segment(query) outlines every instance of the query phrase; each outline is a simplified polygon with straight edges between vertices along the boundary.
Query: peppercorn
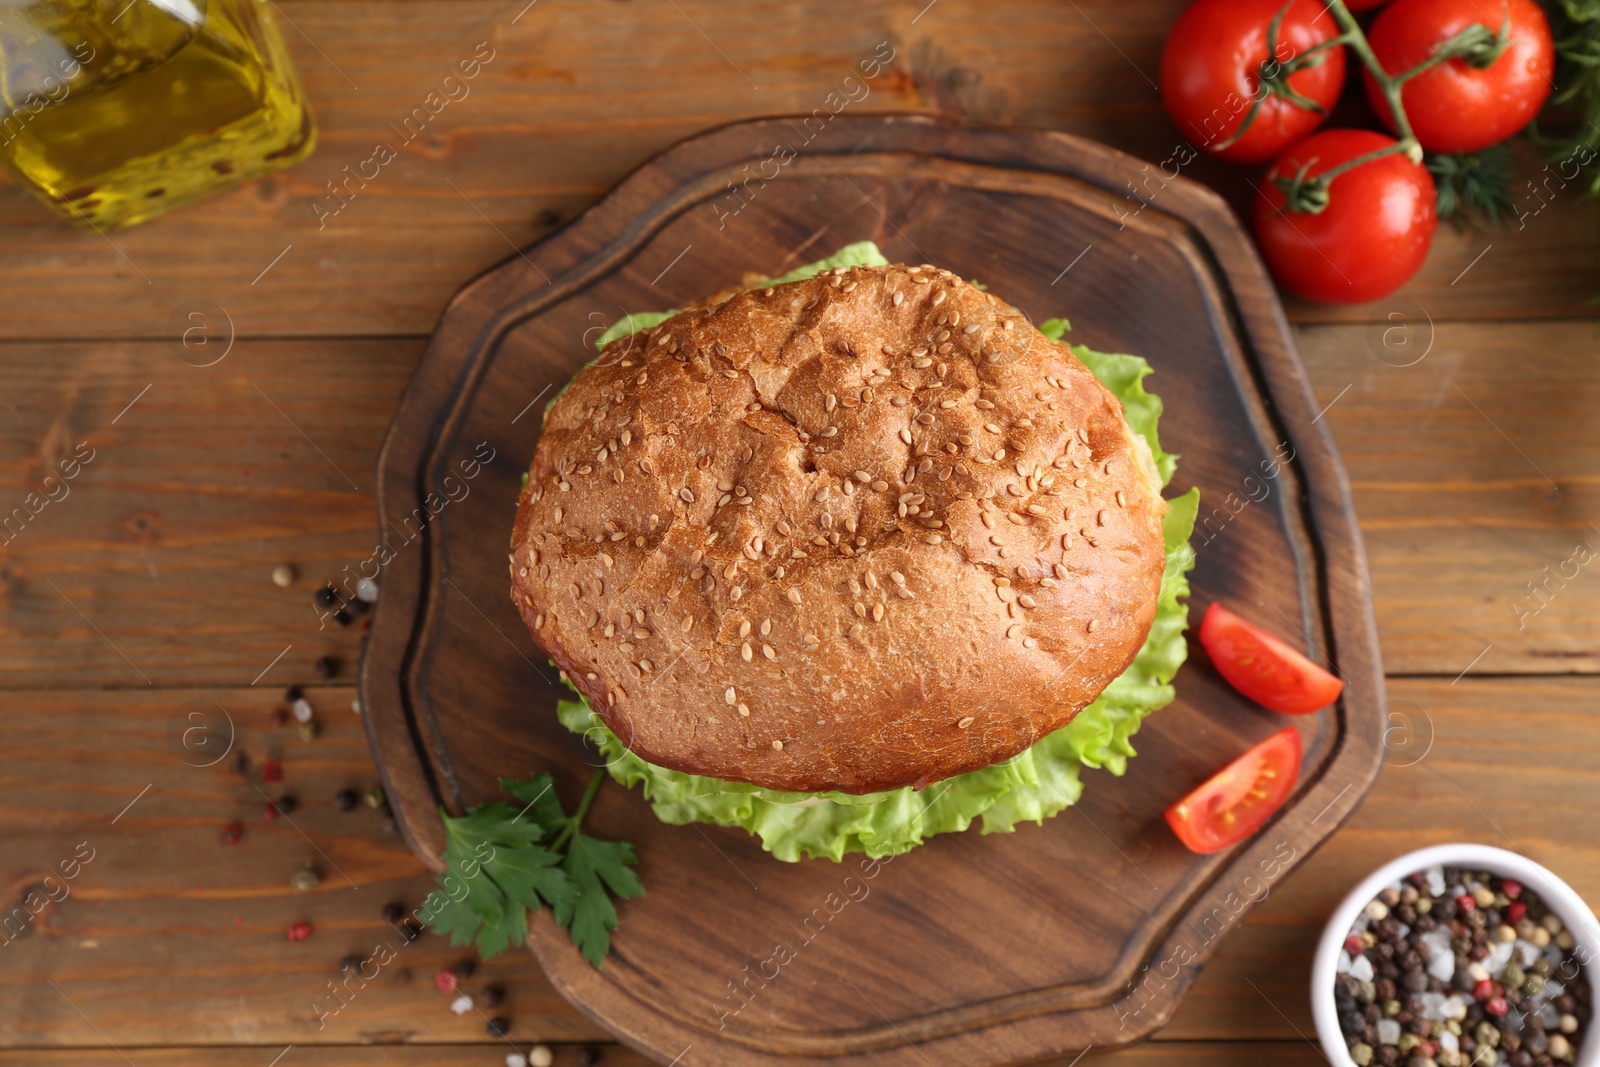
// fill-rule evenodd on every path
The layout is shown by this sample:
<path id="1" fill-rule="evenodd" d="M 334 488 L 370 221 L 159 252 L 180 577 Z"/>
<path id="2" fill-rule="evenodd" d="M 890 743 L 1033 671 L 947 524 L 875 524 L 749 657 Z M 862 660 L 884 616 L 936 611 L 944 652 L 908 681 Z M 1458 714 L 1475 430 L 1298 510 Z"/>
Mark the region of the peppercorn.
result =
<path id="1" fill-rule="evenodd" d="M 341 959 L 339 966 L 341 972 L 353 970 L 359 970 L 363 963 L 365 962 L 362 957 L 354 955 L 347 955 Z"/>
<path id="2" fill-rule="evenodd" d="M 456 976 L 449 971 L 441 970 L 435 973 L 435 985 L 439 992 L 446 995 L 454 993 L 458 987 Z"/>
<path id="3" fill-rule="evenodd" d="M 403 904 L 391 902 L 383 906 L 381 914 L 384 921 L 391 924 L 399 922 L 404 915 L 405 911 Z"/>
<path id="4" fill-rule="evenodd" d="M 231 820 L 223 826 L 221 833 L 221 839 L 224 844 L 234 844 L 238 842 L 242 835 L 242 828 L 241 823 L 237 820 Z"/>
<path id="5" fill-rule="evenodd" d="M 539 1045 L 532 1048 L 528 1054 L 529 1067 L 552 1067 L 554 1060 L 553 1054 L 550 1048 L 544 1045 Z"/>
<path id="6" fill-rule="evenodd" d="M 350 789 L 343 789 L 335 795 L 334 802 L 337 809 L 342 812 L 350 812 L 357 806 L 359 799 L 355 791 Z"/>
<path id="7" fill-rule="evenodd" d="M 235 771 L 241 775 L 247 775 L 251 765 L 251 761 L 248 752 L 241 748 L 237 753 L 235 761 Z"/>
<path id="8" fill-rule="evenodd" d="M 274 727 L 281 727 L 286 725 L 290 720 L 290 713 L 286 708 L 280 707 L 276 707 L 271 714 L 271 720 Z"/>
<path id="9" fill-rule="evenodd" d="M 376 786 L 368 789 L 364 794 L 363 798 L 366 804 L 370 807 L 375 809 L 386 803 L 385 794 L 381 788 Z"/>
<path id="10" fill-rule="evenodd" d="M 1372 1060 L 1374 1051 L 1371 1046 L 1361 1042 L 1358 1042 L 1350 1046 L 1350 1057 L 1360 1067 L 1368 1067 Z"/>
<path id="11" fill-rule="evenodd" d="M 371 604 L 364 600 L 358 597 L 347 602 L 345 606 L 346 610 L 357 616 L 365 615 L 371 608 Z"/>
<path id="12" fill-rule="evenodd" d="M 476 961 L 470 958 L 464 958 L 456 963 L 451 969 L 451 973 L 460 981 L 464 981 L 470 979 L 476 971 Z"/>
<path id="13" fill-rule="evenodd" d="M 502 986 L 493 985 L 485 988 L 478 998 L 479 1002 L 483 1007 L 491 1009 L 499 1006 L 505 1000 L 505 992 Z"/>
<path id="14" fill-rule="evenodd" d="M 319 730 L 317 723 L 312 720 L 309 720 L 297 723 L 297 731 L 301 740 L 305 741 L 309 741 L 313 740 L 317 737 Z"/>
<path id="15" fill-rule="evenodd" d="M 297 798 L 291 794 L 286 794 L 273 803 L 276 809 L 279 814 L 286 815 L 292 814 L 297 808 L 298 804 Z"/>
<path id="16" fill-rule="evenodd" d="M 312 933 L 312 927 L 310 923 L 305 921 L 298 921 L 289 926 L 287 932 L 288 940 L 292 942 L 306 940 Z"/>
<path id="17" fill-rule="evenodd" d="M 263 821 L 268 822 L 274 821 L 282 816 L 282 811 L 274 802 L 269 800 L 264 807 L 262 815 Z"/>
<path id="18" fill-rule="evenodd" d="M 291 876 L 290 883 L 296 890 L 304 892 L 315 888 L 320 882 L 320 876 L 314 867 L 308 865 L 299 869 Z"/>
<path id="19" fill-rule="evenodd" d="M 486 1030 L 489 1036 L 496 1038 L 504 1037 L 508 1032 L 510 1028 L 510 1022 L 506 1019 L 502 1017 L 494 1017 L 489 1020 L 486 1025 Z"/>
<path id="20" fill-rule="evenodd" d="M 321 679 L 332 679 L 338 675 L 340 668 L 340 662 L 335 656 L 325 655 L 315 661 L 314 670 Z"/>
<path id="21" fill-rule="evenodd" d="M 341 608 L 332 615 L 333 620 L 341 627 L 347 627 L 352 623 L 353 618 L 349 612 Z"/>
<path id="22" fill-rule="evenodd" d="M 314 595 L 314 601 L 320 608 L 332 608 L 340 603 L 339 594 L 333 585 L 329 583 L 316 591 Z"/>
<path id="23" fill-rule="evenodd" d="M 406 943 L 414 941 L 422 935 L 423 931 L 422 925 L 416 920 L 412 918 L 408 918 L 404 922 L 401 927 L 402 936 Z"/>
<path id="24" fill-rule="evenodd" d="M 264 782 L 275 783 L 282 780 L 283 772 L 281 761 L 274 759 L 266 759 L 262 766 L 262 777 Z"/>
<path id="25" fill-rule="evenodd" d="M 303 688 L 298 685 L 291 685 L 285 691 L 284 696 L 284 700 L 291 704 L 304 698 Z"/>
<path id="26" fill-rule="evenodd" d="M 579 1049 L 577 1056 L 577 1061 L 578 1067 L 594 1067 L 600 1061 L 600 1054 L 598 1050 L 592 1047 L 587 1046 Z"/>
<path id="27" fill-rule="evenodd" d="M 294 566 L 287 564 L 281 564 L 274 567 L 271 573 L 271 579 L 275 585 L 281 588 L 285 588 L 292 585 L 297 575 Z"/>

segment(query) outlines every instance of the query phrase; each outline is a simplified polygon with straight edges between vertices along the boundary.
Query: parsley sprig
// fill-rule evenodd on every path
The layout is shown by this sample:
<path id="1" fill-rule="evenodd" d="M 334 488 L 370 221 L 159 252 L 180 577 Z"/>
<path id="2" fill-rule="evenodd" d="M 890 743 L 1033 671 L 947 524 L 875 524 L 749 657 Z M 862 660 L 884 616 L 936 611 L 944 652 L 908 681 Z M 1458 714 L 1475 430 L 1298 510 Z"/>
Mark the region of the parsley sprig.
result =
<path id="1" fill-rule="evenodd" d="M 527 913 L 549 905 L 557 924 L 567 930 L 575 945 L 594 966 L 601 967 L 618 921 L 613 899 L 637 898 L 645 892 L 632 868 L 637 862 L 631 843 L 598 840 L 579 831 L 606 774 L 602 769 L 593 776 L 575 813 L 568 818 L 559 803 L 550 774 L 539 773 L 524 781 L 500 779 L 500 788 L 521 803 L 520 809 L 500 800 L 475 807 L 458 818 L 441 809 L 447 840 L 439 892 L 429 897 L 438 904 L 425 918 L 437 933 L 450 933 L 452 944 L 460 946 L 476 941 L 480 954 L 486 959 L 526 940 Z"/>

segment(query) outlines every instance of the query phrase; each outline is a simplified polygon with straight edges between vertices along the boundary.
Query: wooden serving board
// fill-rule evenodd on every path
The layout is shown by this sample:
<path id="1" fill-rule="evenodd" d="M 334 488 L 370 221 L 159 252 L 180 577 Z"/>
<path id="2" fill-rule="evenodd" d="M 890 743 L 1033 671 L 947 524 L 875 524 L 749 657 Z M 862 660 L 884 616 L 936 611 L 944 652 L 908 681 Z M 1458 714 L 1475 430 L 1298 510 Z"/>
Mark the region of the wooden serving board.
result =
<path id="1" fill-rule="evenodd" d="M 595 835 L 634 841 L 648 895 L 621 905 L 621 926 L 604 970 L 591 968 L 543 913 L 528 940 L 558 990 L 634 1048 L 677 1064 L 1011 1064 L 1130 1043 L 1161 1027 L 1221 937 L 1355 808 L 1380 767 L 1386 709 L 1367 571 L 1343 469 L 1322 424 L 1275 295 L 1251 246 L 1218 196 L 1102 146 L 1066 135 L 968 127 L 917 117 L 835 117 L 825 125 L 771 119 L 724 127 L 678 145 L 633 174 L 571 225 L 471 282 L 449 304 L 395 418 L 377 464 L 385 576 L 360 680 L 370 739 L 399 819 L 416 851 L 435 866 L 443 844 L 438 805 L 457 811 L 497 796 L 496 779 L 548 768 L 571 805 L 598 758 L 555 721 L 556 677 L 510 606 L 505 562 L 519 480 L 535 448 L 544 403 L 592 354 L 591 339 L 625 312 L 676 307 L 755 272 L 777 274 L 855 240 L 874 239 L 892 260 L 934 263 L 982 281 L 1035 318 L 1069 316 L 1075 342 L 1144 355 L 1156 370 L 1147 384 L 1165 399 L 1162 444 L 1182 456 L 1171 493 L 1202 487 L 1191 619 L 1215 599 L 1310 648 L 1348 683 L 1337 707 L 1294 721 L 1260 710 L 1229 690 L 1196 647 L 1177 680 L 1178 700 L 1145 723 L 1126 777 L 1090 770 L 1082 803 L 1046 823 L 1007 835 L 947 834 L 885 865 L 775 862 L 742 830 L 660 824 L 639 795 L 608 784 L 588 820 Z M 1306 764 L 1297 792 L 1277 818 L 1237 852 L 1202 858 L 1181 848 L 1161 818 L 1165 807 L 1232 757 L 1290 721 L 1304 733 Z"/>

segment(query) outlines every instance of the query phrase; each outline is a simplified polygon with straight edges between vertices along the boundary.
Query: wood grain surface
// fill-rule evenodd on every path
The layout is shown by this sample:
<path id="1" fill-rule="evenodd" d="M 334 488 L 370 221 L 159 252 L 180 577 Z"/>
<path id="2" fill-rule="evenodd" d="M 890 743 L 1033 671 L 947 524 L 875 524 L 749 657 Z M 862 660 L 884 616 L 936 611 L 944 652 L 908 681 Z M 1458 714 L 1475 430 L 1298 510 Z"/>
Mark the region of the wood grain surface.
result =
<path id="1" fill-rule="evenodd" d="M 370 471 L 383 431 L 445 301 L 464 281 L 566 222 L 631 170 L 679 139 L 724 121 L 820 107 L 856 61 L 889 39 L 897 59 L 848 114 L 905 109 L 1084 134 L 1160 165 L 1178 143 L 1151 84 L 1163 35 L 1183 0 L 852 5 L 568 0 L 278 0 L 286 40 L 323 129 L 319 152 L 302 167 L 106 241 L 71 230 L 0 176 L 0 499 L 8 511 L 82 440 L 98 450 L 71 490 L 0 547 L 0 888 L 14 896 L 85 839 L 101 850 L 70 898 L 0 956 L 0 1064 L 268 1063 L 293 1041 L 282 1062 L 499 1064 L 504 1050 L 442 1004 L 430 974 L 459 956 L 433 939 L 416 943 L 410 981 L 377 986 L 318 1031 L 310 1004 L 345 956 L 383 932 L 378 909 L 427 888 L 421 864 L 365 808 L 345 816 L 328 804 L 335 790 L 374 779 L 345 687 L 312 692 L 328 732 L 309 746 L 269 721 L 283 684 L 312 681 L 316 656 L 356 657 L 359 630 L 318 629 L 311 586 L 368 557 L 376 540 Z M 1310 378 L 1347 466 L 1369 556 L 1392 705 L 1437 740 L 1419 765 L 1387 767 L 1362 810 L 1228 938 L 1157 1040 L 1108 1060 L 1185 1065 L 1316 1064 L 1304 987 L 1316 931 L 1342 889 L 1401 850 L 1447 840 L 1511 841 L 1556 869 L 1592 901 L 1600 897 L 1593 675 L 1600 667 L 1600 602 L 1590 570 L 1529 600 L 1580 541 L 1599 548 L 1594 429 L 1600 383 L 1592 297 L 1600 290 L 1595 205 L 1563 189 L 1547 207 L 1520 189 L 1521 222 L 1484 232 L 1442 230 L 1425 271 L 1389 302 L 1347 309 L 1287 303 Z M 307 813 L 294 818 L 361 887 L 295 896 L 286 879 L 314 852 L 285 824 L 261 825 L 246 781 L 185 766 L 186 701 L 212 695 L 242 719 L 246 747 L 278 749 Z M 555 1040 L 563 1067 L 604 1033 L 564 1004 L 528 960 L 503 958 L 481 973 L 506 985 L 515 1041 Z M 391 128 L 482 40 L 497 56 L 416 142 L 401 147 Z M 382 138 L 395 141 L 401 157 L 320 231 L 312 205 Z M 1252 195 L 1243 172 L 1201 163 L 1183 169 L 1240 206 Z M 180 343 L 196 309 L 227 356 Z M 318 922 L 312 940 L 290 946 L 281 933 L 291 914 Z M 225 852 L 215 834 L 234 812 L 246 818 L 246 838 Z M 299 584 L 280 591 L 266 577 L 283 560 L 300 566 Z M 610 1044 L 601 1064 L 645 1062 Z M 148 784 L 154 788 L 114 825 L 109 821 Z"/>
<path id="2" fill-rule="evenodd" d="M 1196 183 L 1169 183 L 1160 206 L 1131 221 L 1120 216 L 1118 190 L 1140 172 L 1135 159 L 1068 135 L 997 131 L 918 117 L 835 117 L 826 147 L 810 148 L 731 204 L 721 191 L 793 134 L 786 121 L 739 123 L 685 142 L 642 168 L 565 231 L 476 280 L 453 298 L 400 405 L 378 460 L 379 520 L 389 564 L 360 678 L 368 733 L 402 828 L 428 862 L 441 864 L 440 804 L 455 811 L 498 794 L 497 782 L 532 763 L 571 790 L 593 763 L 553 716 L 560 689 L 505 599 L 504 532 L 494 502 L 510 499 L 538 434 L 517 420 L 593 357 L 581 338 L 595 308 L 683 305 L 756 269 L 779 273 L 799 258 L 792 249 L 836 228 L 878 241 L 892 260 L 935 262 L 983 282 L 1038 318 L 1064 311 L 1079 322 L 1072 337 L 1102 350 L 1142 352 L 1159 368 L 1164 446 L 1186 457 L 1173 491 L 1271 467 L 1277 500 L 1240 513 L 1205 507 L 1193 585 L 1198 603 L 1220 600 L 1298 632 L 1348 683 L 1330 714 L 1301 721 L 1307 757 L 1297 793 L 1268 829 L 1228 857 L 1198 857 L 1176 845 L 1160 817 L 1178 783 L 1193 783 L 1282 724 L 1248 712 L 1211 672 L 1187 671 L 1177 700 L 1140 739 L 1145 753 L 1121 784 L 1091 780 L 1071 817 L 1035 834 L 947 836 L 904 857 L 868 890 L 887 901 L 854 911 L 835 937 L 798 933 L 791 962 L 746 1005 L 728 989 L 840 884 L 832 863 L 774 864 L 746 834 L 663 826 L 636 797 L 608 800 L 590 820 L 635 844 L 654 892 L 631 904 L 610 965 L 597 972 L 546 919 L 532 924 L 530 942 L 558 989 L 631 1044 L 668 1062 L 688 1047 L 727 1064 L 908 1063 L 928 1054 L 994 1065 L 1135 1042 L 1160 1027 L 1234 915 L 1238 884 L 1280 877 L 1335 829 L 1375 777 L 1387 724 L 1366 571 L 1343 476 L 1261 265 L 1220 199 Z M 1035 232 L 1060 232 L 1086 249 L 1074 273 L 1014 252 Z M 425 509 L 463 483 L 463 458 L 498 459 L 480 473 L 479 497 Z M 1185 957 L 1192 965 L 1128 998 L 1142 971 Z M 1069 869 L 1084 891 L 1077 907 L 1063 910 L 1048 889 Z M 1129 888 L 1123 860 L 1144 883 Z"/>

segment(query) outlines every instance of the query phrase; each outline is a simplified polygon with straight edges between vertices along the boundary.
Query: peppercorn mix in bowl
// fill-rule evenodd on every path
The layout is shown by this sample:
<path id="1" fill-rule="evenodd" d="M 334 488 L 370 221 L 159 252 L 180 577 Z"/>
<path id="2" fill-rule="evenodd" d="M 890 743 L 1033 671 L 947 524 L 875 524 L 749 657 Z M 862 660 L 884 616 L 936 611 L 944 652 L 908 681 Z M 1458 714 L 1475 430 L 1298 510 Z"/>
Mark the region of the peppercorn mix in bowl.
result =
<path id="1" fill-rule="evenodd" d="M 1524 856 L 1484 846 L 1461 844 L 1426 849 L 1392 861 L 1360 884 L 1340 905 L 1324 930 L 1313 970 L 1312 1008 L 1324 1050 L 1335 1067 L 1555 1067 L 1600 1065 L 1600 1044 L 1585 1037 L 1592 1026 L 1592 966 L 1600 931 L 1592 911 L 1564 881 Z"/>

